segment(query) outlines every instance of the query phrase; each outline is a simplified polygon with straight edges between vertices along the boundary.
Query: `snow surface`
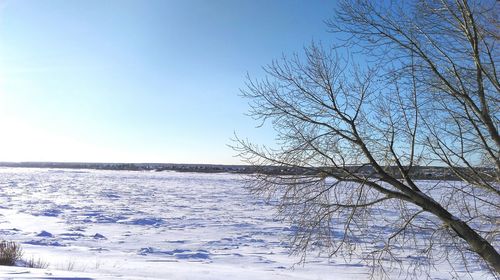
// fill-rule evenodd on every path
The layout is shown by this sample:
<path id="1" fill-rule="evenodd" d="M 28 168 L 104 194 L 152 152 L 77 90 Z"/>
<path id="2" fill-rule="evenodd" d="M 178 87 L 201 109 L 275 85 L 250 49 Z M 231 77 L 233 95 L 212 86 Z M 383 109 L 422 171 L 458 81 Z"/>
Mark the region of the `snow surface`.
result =
<path id="1" fill-rule="evenodd" d="M 41 259 L 49 263 L 48 269 L 31 269 L 20 267 L 0 267 L 0 279 L 355 279 L 368 279 L 370 269 L 359 261 L 347 262 L 343 259 L 330 259 L 311 254 L 304 265 L 294 265 L 299 261 L 298 257 L 289 256 L 286 237 L 293 233 L 293 229 L 275 219 L 273 207 L 246 193 L 241 175 L 162 172 L 75 170 L 0 168 L 0 238 L 20 242 L 25 250 L 25 258 Z M 440 267 L 435 279 L 452 279 L 446 267 Z M 485 273 L 477 272 L 479 278 Z"/>

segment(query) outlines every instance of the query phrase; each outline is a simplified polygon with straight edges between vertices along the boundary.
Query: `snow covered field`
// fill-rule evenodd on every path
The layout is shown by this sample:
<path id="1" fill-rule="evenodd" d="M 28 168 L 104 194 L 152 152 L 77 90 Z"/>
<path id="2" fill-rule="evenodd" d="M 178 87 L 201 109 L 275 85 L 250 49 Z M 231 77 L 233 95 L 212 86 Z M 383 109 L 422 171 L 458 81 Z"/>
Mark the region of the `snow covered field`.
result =
<path id="1" fill-rule="evenodd" d="M 307 264 L 293 266 L 299 259 L 288 254 L 286 236 L 292 233 L 292 229 L 274 219 L 272 207 L 253 197 L 244 190 L 241 175 L 161 172 L 73 170 L 0 168 L 0 238 L 22 243 L 26 257 L 41 258 L 50 265 L 46 271 L 19 267 L 0 267 L 0 279 L 364 279 L 368 278 L 369 268 L 356 261 L 348 263 L 342 259 L 329 260 L 310 253 Z M 445 267 L 436 272 L 436 279 L 451 279 Z M 483 277 L 484 273 L 478 272 L 477 277 Z"/>

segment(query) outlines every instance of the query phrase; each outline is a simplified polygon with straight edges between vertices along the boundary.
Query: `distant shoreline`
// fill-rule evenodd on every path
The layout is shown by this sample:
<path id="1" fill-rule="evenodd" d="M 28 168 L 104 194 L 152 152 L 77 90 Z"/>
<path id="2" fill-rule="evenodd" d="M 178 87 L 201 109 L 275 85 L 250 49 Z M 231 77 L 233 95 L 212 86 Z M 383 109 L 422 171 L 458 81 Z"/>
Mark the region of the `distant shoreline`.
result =
<path id="1" fill-rule="evenodd" d="M 315 174 L 306 169 L 277 166 L 262 166 L 240 165 L 206 164 L 189 164 L 167 163 L 96 163 L 74 162 L 0 162 L 0 167 L 23 168 L 46 168 L 69 169 L 115 170 L 138 171 L 154 171 L 158 172 L 165 171 L 206 173 L 224 173 L 247 174 L 293 175 Z M 445 167 L 429 166 L 415 166 L 413 169 L 413 175 L 415 179 L 436 180 L 457 180 L 449 168 Z M 352 170 L 356 170 L 356 173 L 363 175 L 368 175 L 372 173 L 372 166 L 351 166 Z M 386 169 L 396 172 L 395 167 L 389 167 Z M 335 172 L 334 168 L 328 170 Z"/>
<path id="2" fill-rule="evenodd" d="M 109 170 L 145 171 L 168 171 L 189 172 L 212 173 L 220 173 L 224 172 L 239 173 L 254 173 L 257 168 L 249 165 L 230 165 L 208 164 L 188 164 L 166 163 L 103 163 L 81 162 L 0 162 L 0 167 L 38 168 L 78 169 Z"/>

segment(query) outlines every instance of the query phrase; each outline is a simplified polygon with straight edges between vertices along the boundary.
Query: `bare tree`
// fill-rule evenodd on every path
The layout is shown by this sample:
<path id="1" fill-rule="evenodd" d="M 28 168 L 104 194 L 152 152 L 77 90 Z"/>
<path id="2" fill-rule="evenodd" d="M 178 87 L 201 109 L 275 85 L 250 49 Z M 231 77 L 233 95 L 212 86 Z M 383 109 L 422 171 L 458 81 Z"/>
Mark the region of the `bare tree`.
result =
<path id="1" fill-rule="evenodd" d="M 408 274 L 429 273 L 433 263 L 445 260 L 455 267 L 470 267 L 484 263 L 495 277 L 500 274 L 500 256 L 496 249 L 500 243 L 500 138 L 498 132 L 500 121 L 500 85 L 497 72 L 498 8 L 496 1 L 435 0 L 419 1 L 377 1 L 348 0 L 340 2 L 334 18 L 327 23 L 331 31 L 344 39 L 341 44 L 327 49 L 315 43 L 308 47 L 303 55 L 282 58 L 265 67 L 268 77 L 262 80 L 248 79 L 243 95 L 250 100 L 251 115 L 262 122 L 270 122 L 277 133 L 277 144 L 275 148 L 256 145 L 244 139 L 238 139 L 235 148 L 248 163 L 258 166 L 277 166 L 294 171 L 296 175 L 257 174 L 249 181 L 254 192 L 278 201 L 279 215 L 298 227 L 291 241 L 295 252 L 304 254 L 310 249 L 318 249 L 331 255 L 354 256 L 373 262 L 374 273 L 405 261 Z M 415 179 L 422 166 L 446 166 L 456 180 L 423 184 Z M 354 61 L 356 56 L 366 61 L 357 65 Z M 419 257 L 409 257 L 408 252 L 416 252 Z"/>

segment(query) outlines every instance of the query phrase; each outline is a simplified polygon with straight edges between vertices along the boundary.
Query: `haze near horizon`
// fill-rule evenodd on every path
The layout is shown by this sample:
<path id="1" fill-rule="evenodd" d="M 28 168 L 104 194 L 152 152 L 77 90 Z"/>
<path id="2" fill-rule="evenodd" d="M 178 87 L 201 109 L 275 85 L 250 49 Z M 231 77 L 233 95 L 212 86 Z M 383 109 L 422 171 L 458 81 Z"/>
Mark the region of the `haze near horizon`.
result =
<path id="1" fill-rule="evenodd" d="M 326 42 L 333 39 L 323 22 L 330 17 L 335 6 L 327 1 L 203 1 L 199 0 L 185 1 L 8 1 L 0 1 L 0 129 L 3 135 L 0 139 L 0 161 L 123 162 L 147 162 L 241 164 L 228 145 L 234 132 L 261 143 L 271 143 L 274 133 L 268 128 L 255 128 L 258 124 L 245 115 L 248 108 L 245 100 L 239 96 L 239 89 L 244 87 L 246 73 L 256 78 L 262 77 L 262 67 L 281 56 L 299 52 L 313 40 Z"/>

